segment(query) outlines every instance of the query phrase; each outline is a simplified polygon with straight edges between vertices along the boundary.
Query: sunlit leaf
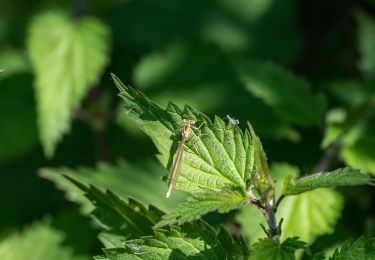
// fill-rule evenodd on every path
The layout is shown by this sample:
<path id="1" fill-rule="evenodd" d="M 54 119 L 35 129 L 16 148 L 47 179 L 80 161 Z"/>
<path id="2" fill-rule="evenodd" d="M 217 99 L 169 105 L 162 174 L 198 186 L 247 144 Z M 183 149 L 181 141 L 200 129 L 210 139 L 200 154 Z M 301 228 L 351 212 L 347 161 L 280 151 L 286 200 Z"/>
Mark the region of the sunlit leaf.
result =
<path id="1" fill-rule="evenodd" d="M 45 153 L 50 158 L 53 154 L 57 143 L 61 141 L 63 135 L 69 131 L 73 115 L 90 87 L 98 81 L 103 70 L 108 61 L 109 51 L 109 32 L 106 26 L 94 18 L 86 17 L 76 20 L 60 13 L 45 13 L 35 17 L 29 29 L 28 50 L 36 76 L 35 83 L 39 129 L 41 139 Z"/>
<path id="2" fill-rule="evenodd" d="M 249 133 L 241 131 L 239 127 L 230 123 L 225 124 L 223 120 L 216 116 L 213 122 L 203 114 L 186 105 L 183 111 L 171 102 L 165 110 L 150 100 L 142 93 L 130 87 L 126 87 L 117 77 L 113 75 L 114 82 L 120 90 L 120 95 L 123 99 L 128 110 L 129 117 L 134 120 L 145 133 L 151 137 L 159 152 L 158 158 L 165 167 L 170 169 L 180 140 L 183 119 L 195 120 L 196 124 L 192 129 L 193 133 L 186 147 L 179 172 L 176 188 L 192 194 L 199 193 L 208 193 L 207 198 L 212 198 L 212 194 L 216 193 L 216 197 L 223 196 L 223 200 L 233 203 L 226 208 L 233 208 L 247 199 L 246 194 L 247 185 L 250 175 L 250 170 L 253 166 L 253 159 Z M 222 191 L 227 189 L 239 190 L 239 193 L 232 193 L 233 198 L 229 199 L 227 194 Z M 240 193 L 243 200 L 237 199 Z M 199 204 L 203 203 L 200 199 Z M 202 199 L 204 196 L 199 195 Z"/>
<path id="3" fill-rule="evenodd" d="M 317 173 L 305 176 L 301 178 L 295 179 L 290 178 L 284 182 L 284 186 L 283 195 L 296 195 L 305 192 L 313 190 L 319 188 L 332 188 L 338 186 L 344 186 L 367 185 L 375 185 L 375 180 L 368 175 L 362 173 L 358 170 L 349 168 L 342 168 L 329 172 Z"/>

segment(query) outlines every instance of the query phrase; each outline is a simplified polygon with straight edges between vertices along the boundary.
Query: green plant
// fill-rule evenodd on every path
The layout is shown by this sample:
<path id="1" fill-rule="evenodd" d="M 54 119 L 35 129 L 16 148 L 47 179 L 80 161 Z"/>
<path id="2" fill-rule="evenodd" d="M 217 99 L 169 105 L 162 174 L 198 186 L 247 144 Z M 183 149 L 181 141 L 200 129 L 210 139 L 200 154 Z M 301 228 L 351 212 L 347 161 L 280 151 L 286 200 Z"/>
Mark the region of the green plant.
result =
<path id="1" fill-rule="evenodd" d="M 244 131 L 231 122 L 226 123 L 218 116 L 212 120 L 202 113 L 187 105 L 182 110 L 172 103 L 163 109 L 145 96 L 142 92 L 126 86 L 113 74 L 113 80 L 120 91 L 119 96 L 123 99 L 128 117 L 136 123 L 153 141 L 158 151 L 158 159 L 165 168 L 170 169 L 179 143 L 183 119 L 193 120 L 202 127 L 190 129 L 194 132 L 194 139 L 186 143 L 185 153 L 181 161 L 176 189 L 188 193 L 188 198 L 166 214 L 153 206 L 146 207 L 134 199 L 124 200 L 110 191 L 104 192 L 94 186 L 86 187 L 86 182 L 96 184 L 94 180 L 80 180 L 69 174 L 63 175 L 77 187 L 94 206 L 91 214 L 100 224 L 103 230 L 99 237 L 105 246 L 105 256 L 98 256 L 97 259 L 183 259 L 191 257 L 202 259 L 249 259 L 294 259 L 298 249 L 303 249 L 308 256 L 313 257 L 307 244 L 296 237 L 280 237 L 283 233 L 283 220 L 288 224 L 287 228 L 294 224 L 289 220 L 297 217 L 290 214 L 283 214 L 286 219 L 278 218 L 278 210 L 284 199 L 295 198 L 300 208 L 308 206 L 311 200 L 318 200 L 320 204 L 318 208 L 306 215 L 306 219 L 293 219 L 300 222 L 307 221 L 316 214 L 321 214 L 322 218 L 335 221 L 337 213 L 341 207 L 341 197 L 335 194 L 332 188 L 340 186 L 365 185 L 374 185 L 374 178 L 351 168 L 343 168 L 328 172 L 321 172 L 299 177 L 294 167 L 280 165 L 269 169 L 266 154 L 259 138 L 255 133 L 251 125 Z M 251 208 L 260 212 L 264 220 L 250 217 L 242 221 L 248 221 L 256 227 L 256 220 L 262 221 L 263 237 L 250 247 L 242 236 L 235 238 L 223 227 L 216 230 L 201 219 L 206 214 L 213 211 L 224 213 L 241 208 Z M 296 222 L 294 226 L 315 230 L 317 234 L 329 231 L 331 224 L 322 222 L 309 224 L 312 226 L 303 226 Z M 367 245 L 361 244 L 355 245 L 368 254 L 373 255 L 375 249 L 370 239 Z M 354 255 L 357 250 L 345 245 L 340 252 L 336 251 L 332 258 L 338 260 L 345 250 Z M 64 183 L 64 177 L 57 178 L 45 171 L 44 176 L 50 176 L 56 183 Z M 62 186 L 63 190 L 72 190 L 72 187 Z M 144 187 L 143 193 L 147 193 L 151 187 Z M 311 235 L 307 235 L 306 239 L 310 239 Z"/>

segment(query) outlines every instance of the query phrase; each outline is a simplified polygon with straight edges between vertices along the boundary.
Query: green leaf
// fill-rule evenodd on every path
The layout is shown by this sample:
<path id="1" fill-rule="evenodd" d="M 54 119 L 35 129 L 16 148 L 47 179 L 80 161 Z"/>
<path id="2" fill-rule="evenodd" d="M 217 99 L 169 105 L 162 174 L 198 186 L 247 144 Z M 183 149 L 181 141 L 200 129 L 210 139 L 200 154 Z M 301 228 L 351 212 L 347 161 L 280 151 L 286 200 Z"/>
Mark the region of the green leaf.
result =
<path id="1" fill-rule="evenodd" d="M 375 75 L 375 21 L 366 15 L 362 12 L 357 13 L 358 33 L 358 37 L 357 35 L 358 40 L 359 50 L 361 55 L 361 59 L 359 65 L 359 66 L 363 73 L 367 78 L 374 79 Z"/>
<path id="2" fill-rule="evenodd" d="M 232 238 L 223 240 L 223 234 L 219 235 L 221 239 L 209 225 L 202 221 L 196 221 L 198 222 L 188 223 L 178 227 L 172 227 L 168 230 L 155 230 L 155 235 L 144 237 L 138 239 L 126 241 L 124 244 L 125 248 L 112 248 L 103 250 L 108 259 L 247 259 L 248 255 L 247 247 L 243 247 L 243 240 L 236 244 Z M 229 255 L 234 248 L 241 249 L 236 252 L 236 255 Z"/>
<path id="3" fill-rule="evenodd" d="M 288 179 L 284 182 L 284 186 L 283 195 L 296 195 L 305 192 L 313 190 L 319 188 L 326 188 L 340 186 L 369 185 L 375 185 L 375 180 L 371 176 L 364 174 L 359 170 L 348 168 L 342 168 L 326 173 L 318 173 L 310 175 L 297 179 Z"/>
<path id="4" fill-rule="evenodd" d="M 310 84 L 303 79 L 298 77 L 281 67 L 270 63 L 252 62 L 242 59 L 233 59 L 233 65 L 242 82 L 249 91 L 261 99 L 270 106 L 274 108 L 274 110 L 279 116 L 292 123 L 303 126 L 310 126 L 318 122 L 322 116 L 325 109 L 326 102 L 324 96 L 312 93 Z"/>
<path id="5" fill-rule="evenodd" d="M 316 237 L 324 234 L 328 234 L 334 231 L 334 227 L 341 213 L 343 206 L 343 199 L 341 195 L 333 190 L 327 189 L 318 189 L 301 194 L 297 196 L 286 197 L 280 205 L 276 214 L 279 221 L 282 217 L 283 219 L 281 239 L 285 239 L 289 237 L 297 236 L 307 242 L 312 242 Z M 250 239 L 254 243 L 257 239 L 266 236 L 259 224 L 267 225 L 264 217 L 256 207 L 251 205 L 242 208 L 236 219 L 241 225 L 244 232 Z M 275 163 L 271 165 L 271 173 L 276 182 L 276 194 L 281 196 L 283 181 L 288 176 L 295 177 L 299 175 L 299 169 L 284 163 Z M 322 207 L 321 201 L 325 201 L 325 206 Z"/>
<path id="6" fill-rule="evenodd" d="M 70 248 L 63 246 L 64 238 L 64 234 L 61 232 L 51 227 L 45 221 L 43 222 L 34 224 L 26 229 L 21 233 L 16 233 L 4 239 L 0 244 L 0 259 L 7 259 L 28 260 L 33 259 L 37 260 L 50 259 L 58 260 L 75 259 L 87 259 L 87 257 L 79 257 L 75 256 Z"/>
<path id="7" fill-rule="evenodd" d="M 354 241 L 350 240 L 348 240 L 344 243 L 340 249 L 336 249 L 333 255 L 328 259 L 333 260 L 349 260 L 353 259 L 360 260 L 366 260 L 375 259 L 375 238 L 369 238 L 361 237 Z"/>
<path id="8" fill-rule="evenodd" d="M 104 231 L 100 236 L 104 245 L 117 245 L 128 239 L 135 238 L 141 236 L 153 234 L 152 228 L 160 219 L 163 214 L 160 210 L 153 206 L 146 207 L 139 202 L 131 198 L 125 201 L 112 192 L 108 190 L 104 192 L 94 186 L 87 186 L 78 181 L 73 178 L 67 176 L 65 177 L 69 180 L 81 190 L 86 193 L 85 195 L 95 207 L 91 214 L 92 218 L 97 222 Z"/>
<path id="9" fill-rule="evenodd" d="M 83 167 L 77 169 L 59 168 L 45 168 L 40 170 L 41 176 L 50 180 L 55 183 L 57 187 L 65 192 L 68 199 L 80 204 L 84 213 L 87 213 L 92 210 L 93 206 L 84 196 L 82 191 L 64 177 L 64 175 L 74 178 L 83 183 L 90 184 L 95 186 L 102 190 L 109 189 L 120 196 L 125 198 L 130 196 L 146 202 L 156 206 L 162 210 L 168 212 L 184 199 L 184 195 L 180 193 L 175 193 L 170 200 L 165 200 L 165 194 L 166 188 L 164 183 L 160 181 L 160 177 L 168 174 L 165 169 L 156 162 L 152 161 L 145 161 L 141 164 L 132 164 L 124 160 L 120 160 L 114 165 L 99 162 L 95 169 Z"/>
<path id="10" fill-rule="evenodd" d="M 299 249 L 304 249 L 307 253 L 311 255 L 311 253 L 307 246 L 305 242 L 300 241 L 297 237 L 292 237 L 294 238 L 289 238 L 279 245 L 273 240 L 268 238 L 259 240 L 252 248 L 250 256 L 250 259 L 259 260 L 292 260 L 296 259 L 295 252 Z"/>
<path id="11" fill-rule="evenodd" d="M 283 218 L 284 219 L 282 227 L 282 239 L 291 236 L 297 236 L 307 242 L 312 242 L 317 237 L 326 234 L 331 234 L 334 230 L 335 225 L 341 215 L 343 207 L 343 198 L 339 193 L 333 190 L 321 188 L 295 196 L 285 198 L 279 207 L 277 214 L 279 219 Z M 324 201 L 324 206 L 322 206 L 322 201 Z"/>
<path id="12" fill-rule="evenodd" d="M 229 200 L 228 194 L 222 191 L 228 189 L 239 190 L 244 201 L 246 197 L 247 183 L 250 177 L 250 170 L 253 164 L 252 148 L 248 131 L 243 133 L 238 126 L 229 123 L 225 124 L 219 117 L 215 117 L 213 122 L 203 114 L 188 106 L 182 111 L 171 102 L 166 109 L 160 107 L 140 92 L 130 87 L 126 87 L 116 76 L 112 75 L 114 82 L 120 90 L 120 95 L 125 102 L 129 117 L 134 120 L 145 133 L 151 137 L 159 152 L 158 158 L 167 169 L 171 168 L 176 150 L 181 139 L 182 119 L 190 119 L 196 121 L 196 127 L 201 126 L 199 130 L 192 128 L 193 134 L 186 144 L 185 150 L 179 172 L 176 189 L 185 191 L 192 194 L 199 193 L 202 199 L 202 193 L 209 192 L 208 198 L 212 198 L 213 192 L 226 198 L 221 199 L 215 198 L 216 201 L 224 200 L 238 203 L 238 193 L 231 193 L 235 196 Z M 227 207 L 232 209 L 237 205 L 233 204 Z M 200 199 L 199 204 L 203 203 Z"/>
<path id="13" fill-rule="evenodd" d="M 219 193 L 209 190 L 205 192 L 197 193 L 189 197 L 187 201 L 182 203 L 175 209 L 171 213 L 167 214 L 162 217 L 162 221 L 157 224 L 156 227 L 161 227 L 167 225 L 181 224 L 189 221 L 197 219 L 201 216 L 209 212 L 217 210 L 219 213 L 223 213 L 228 212 L 237 208 L 242 204 L 245 203 L 242 192 L 237 191 L 233 190 L 229 189 L 224 189 Z"/>
<path id="14" fill-rule="evenodd" d="M 63 135 L 69 131 L 73 115 L 75 111 L 86 94 L 90 86 L 97 83 L 109 58 L 109 32 L 106 26 L 94 18 L 85 17 L 75 21 L 67 16 L 59 13 L 45 13 L 36 17 L 30 25 L 28 43 L 28 50 L 36 76 L 35 81 L 39 130 L 45 154 L 49 157 L 53 155 L 57 143 L 61 141 Z"/>

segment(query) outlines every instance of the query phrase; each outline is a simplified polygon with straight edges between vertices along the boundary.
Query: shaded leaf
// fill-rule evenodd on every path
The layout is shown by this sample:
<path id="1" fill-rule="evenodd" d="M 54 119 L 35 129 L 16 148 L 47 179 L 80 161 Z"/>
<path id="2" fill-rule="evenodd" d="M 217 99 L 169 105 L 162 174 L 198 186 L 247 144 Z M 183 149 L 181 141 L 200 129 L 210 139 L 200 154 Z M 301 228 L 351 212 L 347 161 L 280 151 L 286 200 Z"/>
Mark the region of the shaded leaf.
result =
<path id="1" fill-rule="evenodd" d="M 168 211 L 176 206 L 178 202 L 182 201 L 185 196 L 180 193 L 175 193 L 169 201 L 165 199 L 165 185 L 159 178 L 167 174 L 166 170 L 156 162 L 152 161 L 142 162 L 142 165 L 138 164 L 131 164 L 124 160 L 119 160 L 116 164 L 112 165 L 107 163 L 99 163 L 95 169 L 83 167 L 77 169 L 59 168 L 45 168 L 39 171 L 41 176 L 50 180 L 55 183 L 57 187 L 65 192 L 68 199 L 80 204 L 84 213 L 88 213 L 93 207 L 91 203 L 84 197 L 83 192 L 62 175 L 66 175 L 74 178 L 83 183 L 90 184 L 95 186 L 102 190 L 109 189 L 120 196 L 124 198 L 129 196 L 137 198 L 148 203 L 156 206 L 164 211 Z"/>
<path id="2" fill-rule="evenodd" d="M 270 63 L 252 62 L 242 59 L 237 58 L 232 60 L 235 69 L 242 82 L 249 91 L 269 105 L 274 108 L 274 110 L 279 116 L 292 123 L 303 126 L 310 126 L 316 123 L 322 117 L 326 104 L 324 96 L 312 93 L 310 84 L 303 79 L 298 77 L 281 67 Z"/>
<path id="3" fill-rule="evenodd" d="M 98 223 L 104 232 L 100 238 L 104 239 L 103 244 L 108 245 L 117 245 L 128 239 L 135 238 L 140 236 L 153 234 L 152 228 L 160 219 L 164 212 L 162 212 L 153 206 L 146 207 L 139 202 L 131 198 L 125 201 L 110 191 L 108 190 L 104 192 L 94 186 L 88 187 L 80 182 L 70 177 L 66 176 L 69 180 L 85 193 L 85 195 L 95 207 L 91 213 L 92 218 Z"/>
<path id="4" fill-rule="evenodd" d="M 30 26 L 28 42 L 28 50 L 36 76 L 35 83 L 39 130 L 45 154 L 49 157 L 53 155 L 56 145 L 69 130 L 73 115 L 89 88 L 99 80 L 100 75 L 108 61 L 109 51 L 109 32 L 105 25 L 93 18 L 87 17 L 82 18 L 77 22 L 67 16 L 59 13 L 45 13 L 35 17 Z"/>
<path id="5" fill-rule="evenodd" d="M 359 66 L 365 76 L 370 79 L 375 79 L 375 21 L 362 12 L 357 13 L 358 35 L 357 35 L 360 54 L 361 54 L 361 58 Z"/>

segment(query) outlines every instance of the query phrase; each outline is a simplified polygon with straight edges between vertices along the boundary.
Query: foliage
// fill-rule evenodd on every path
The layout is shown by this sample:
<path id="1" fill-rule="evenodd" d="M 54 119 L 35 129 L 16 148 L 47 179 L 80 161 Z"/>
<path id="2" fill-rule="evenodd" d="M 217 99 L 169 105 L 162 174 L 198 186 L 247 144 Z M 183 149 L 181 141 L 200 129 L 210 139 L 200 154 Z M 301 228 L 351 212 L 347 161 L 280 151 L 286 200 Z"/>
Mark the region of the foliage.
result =
<path id="1" fill-rule="evenodd" d="M 42 221 L 44 222 L 36 223 L 26 229 L 21 233 L 15 233 L 4 240 L 0 243 L 0 257 L 3 259 L 17 259 L 21 260 L 34 259 L 51 259 L 62 260 L 70 259 L 74 260 L 83 259 L 87 257 L 79 256 L 75 256 L 70 248 L 63 246 L 64 236 L 62 232 L 55 229 L 50 226 L 47 221 Z"/>
<path id="2" fill-rule="evenodd" d="M 162 1 L 139 0 L 135 1 L 41 1 L 0 1 L 0 205 L 4 212 L 0 216 L 0 259 L 87 259 L 97 255 L 94 259 L 202 259 L 316 259 L 372 259 L 374 229 L 372 224 L 375 163 L 375 47 L 375 4 L 369 0 L 345 2 L 276 0 Z M 172 169 L 179 176 L 170 198 L 165 198 Z M 195 121 L 190 125 L 182 125 L 185 119 Z M 342 243 L 350 237 L 360 238 Z M 120 99 L 114 84 L 120 89 Z"/>
<path id="3" fill-rule="evenodd" d="M 330 260 L 353 259 L 371 259 L 375 257 L 375 242 L 374 238 L 369 238 L 361 237 L 354 241 L 352 240 L 347 240 L 341 247 L 340 249 L 336 249 L 333 255 L 329 258 Z"/>
<path id="4" fill-rule="evenodd" d="M 336 223 L 341 214 L 343 203 L 343 199 L 341 195 L 335 191 L 328 189 L 318 189 L 301 194 L 297 196 L 288 197 L 281 203 L 277 213 L 279 218 L 283 218 L 282 229 L 282 238 L 295 237 L 300 237 L 303 241 L 310 242 L 314 241 L 319 236 L 333 232 Z M 246 207 L 241 209 L 241 213 L 237 216 L 237 220 L 241 225 L 244 231 L 249 237 L 252 243 L 264 236 L 263 231 L 259 225 L 259 222 L 266 226 L 266 222 L 261 213 L 255 208 Z M 273 177 L 276 181 L 276 193 L 281 195 L 283 187 L 283 180 L 289 176 L 297 177 L 300 174 L 298 168 L 292 166 L 284 163 L 276 163 L 271 165 L 271 172 Z M 325 206 L 321 207 L 324 200 Z"/>
<path id="5" fill-rule="evenodd" d="M 68 16 L 57 13 L 46 13 L 35 18 L 30 27 L 30 33 L 28 41 L 28 49 L 36 76 L 35 88 L 38 105 L 38 122 L 41 140 L 44 147 L 45 153 L 48 157 L 52 156 L 54 152 L 56 144 L 61 141 L 62 135 L 69 131 L 72 116 L 90 87 L 97 82 L 104 67 L 108 61 L 109 49 L 109 32 L 105 25 L 93 18 L 83 18 L 78 23 L 70 20 Z M 56 60 L 60 61 L 56 66 Z M 49 73 L 44 73 L 47 69 Z"/>
<path id="6" fill-rule="evenodd" d="M 269 239 L 263 239 L 258 242 L 254 245 L 253 250 L 250 256 L 251 259 L 259 259 L 285 260 L 289 260 L 296 259 L 295 254 L 296 250 L 301 249 L 306 249 L 309 253 L 309 250 L 304 242 L 299 241 L 297 237 L 292 237 L 294 238 L 289 238 L 279 245 L 273 240 Z"/>

